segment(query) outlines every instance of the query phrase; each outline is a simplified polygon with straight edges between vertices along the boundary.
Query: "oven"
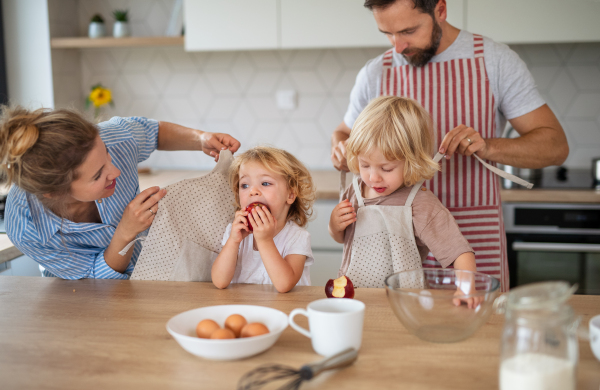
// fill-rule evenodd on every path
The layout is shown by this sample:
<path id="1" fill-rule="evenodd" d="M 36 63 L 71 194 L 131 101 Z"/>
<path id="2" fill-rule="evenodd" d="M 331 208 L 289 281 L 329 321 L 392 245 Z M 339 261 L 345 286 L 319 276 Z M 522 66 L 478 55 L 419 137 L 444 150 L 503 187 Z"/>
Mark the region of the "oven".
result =
<path id="1" fill-rule="evenodd" d="M 600 205 L 588 204 L 553 204 L 507 203 L 502 206 L 507 239 L 508 258 L 510 277 L 510 287 L 541 281 L 556 280 L 566 280 L 572 284 L 577 283 L 579 287 L 576 293 L 600 295 Z"/>

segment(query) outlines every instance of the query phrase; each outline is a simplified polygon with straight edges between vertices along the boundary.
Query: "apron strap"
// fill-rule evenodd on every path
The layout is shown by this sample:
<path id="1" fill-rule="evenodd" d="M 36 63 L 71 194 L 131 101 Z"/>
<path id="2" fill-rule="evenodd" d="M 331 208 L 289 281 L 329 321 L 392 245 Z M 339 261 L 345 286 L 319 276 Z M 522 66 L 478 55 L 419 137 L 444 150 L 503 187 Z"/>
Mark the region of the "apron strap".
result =
<path id="1" fill-rule="evenodd" d="M 410 207 L 411 207 L 413 201 L 416 195 L 422 186 L 424 182 L 424 180 L 421 180 L 414 185 L 405 203 L 405 206 Z"/>
<path id="2" fill-rule="evenodd" d="M 476 159 L 488 169 L 494 173 L 504 178 L 530 189 L 533 187 L 533 184 L 526 181 L 516 176 L 502 170 L 487 163 L 476 154 L 472 154 Z M 438 152 L 433 159 L 436 163 L 439 162 L 444 155 Z"/>
<path id="3" fill-rule="evenodd" d="M 414 185 L 413 188 L 410 193 L 405 204 L 405 206 L 406 206 L 410 207 L 416 195 L 422 186 L 425 180 L 421 180 Z M 433 161 L 437 163 L 441 160 L 444 155 L 438 152 L 433 158 Z"/>
<path id="4" fill-rule="evenodd" d="M 342 171 L 340 171 L 340 179 L 339 200 L 340 202 L 344 200 L 342 198 L 346 188 L 346 172 Z"/>
<path id="5" fill-rule="evenodd" d="M 358 183 L 358 175 L 353 176 L 353 186 L 359 207 L 364 207 L 364 200 L 362 196 L 361 189 Z"/>
<path id="6" fill-rule="evenodd" d="M 533 184 L 526 181 L 514 175 L 508 173 L 483 161 L 480 157 L 475 154 L 472 155 L 483 164 L 486 168 L 500 176 L 511 181 L 521 185 L 529 189 L 533 188 Z"/>

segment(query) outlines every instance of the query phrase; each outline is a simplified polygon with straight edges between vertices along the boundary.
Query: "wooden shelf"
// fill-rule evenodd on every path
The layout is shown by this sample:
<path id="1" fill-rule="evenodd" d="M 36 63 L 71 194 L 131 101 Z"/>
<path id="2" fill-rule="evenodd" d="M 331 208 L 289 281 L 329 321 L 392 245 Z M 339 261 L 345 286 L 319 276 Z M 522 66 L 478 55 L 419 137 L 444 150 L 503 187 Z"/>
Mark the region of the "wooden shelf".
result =
<path id="1" fill-rule="evenodd" d="M 133 47 L 166 46 L 183 46 L 184 40 L 183 36 L 176 37 L 137 37 L 117 38 L 109 37 L 92 39 L 85 37 L 75 37 L 55 38 L 51 39 L 51 48 L 60 49 L 74 49 L 97 48 Z"/>

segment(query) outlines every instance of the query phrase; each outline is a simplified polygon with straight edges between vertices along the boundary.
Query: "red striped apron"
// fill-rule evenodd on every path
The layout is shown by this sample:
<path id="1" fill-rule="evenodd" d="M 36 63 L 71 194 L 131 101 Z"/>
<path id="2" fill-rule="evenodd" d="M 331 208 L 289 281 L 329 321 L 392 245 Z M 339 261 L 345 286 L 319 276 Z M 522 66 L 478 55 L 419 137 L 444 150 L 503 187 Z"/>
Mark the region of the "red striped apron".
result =
<path id="1" fill-rule="evenodd" d="M 474 35 L 474 58 L 449 60 L 445 62 L 429 63 L 420 68 L 410 65 L 392 66 L 393 49 L 388 50 L 383 57 L 383 67 L 381 95 L 389 95 L 409 97 L 416 100 L 430 113 L 433 120 L 437 151 L 444 136 L 451 130 L 461 124 L 474 128 L 484 138 L 495 138 L 495 122 L 494 97 L 489 84 L 484 61 L 483 38 L 479 35 Z M 454 217 L 461 231 L 475 252 L 478 271 L 500 279 L 502 291 L 507 291 L 509 287 L 509 277 L 507 260 L 506 243 L 499 191 L 499 178 L 471 156 L 455 154 L 450 160 L 442 159 L 440 172 L 425 184 L 449 210 Z M 440 268 L 438 263 L 430 252 L 423 264 L 424 268 Z M 497 164 L 488 161 L 492 166 Z"/>

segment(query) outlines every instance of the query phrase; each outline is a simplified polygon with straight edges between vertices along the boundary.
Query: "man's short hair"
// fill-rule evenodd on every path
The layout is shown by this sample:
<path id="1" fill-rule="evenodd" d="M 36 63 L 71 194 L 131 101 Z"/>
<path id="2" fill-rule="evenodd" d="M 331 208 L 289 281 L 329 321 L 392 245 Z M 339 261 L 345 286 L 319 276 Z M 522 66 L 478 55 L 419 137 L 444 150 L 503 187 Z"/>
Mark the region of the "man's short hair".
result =
<path id="1" fill-rule="evenodd" d="M 423 13 L 433 15 L 435 8 L 439 1 L 440 0 L 411 0 L 414 4 L 414 8 L 419 10 Z M 365 0 L 364 7 L 365 7 L 372 11 L 374 9 L 384 9 L 393 4 L 399 0 Z"/>

